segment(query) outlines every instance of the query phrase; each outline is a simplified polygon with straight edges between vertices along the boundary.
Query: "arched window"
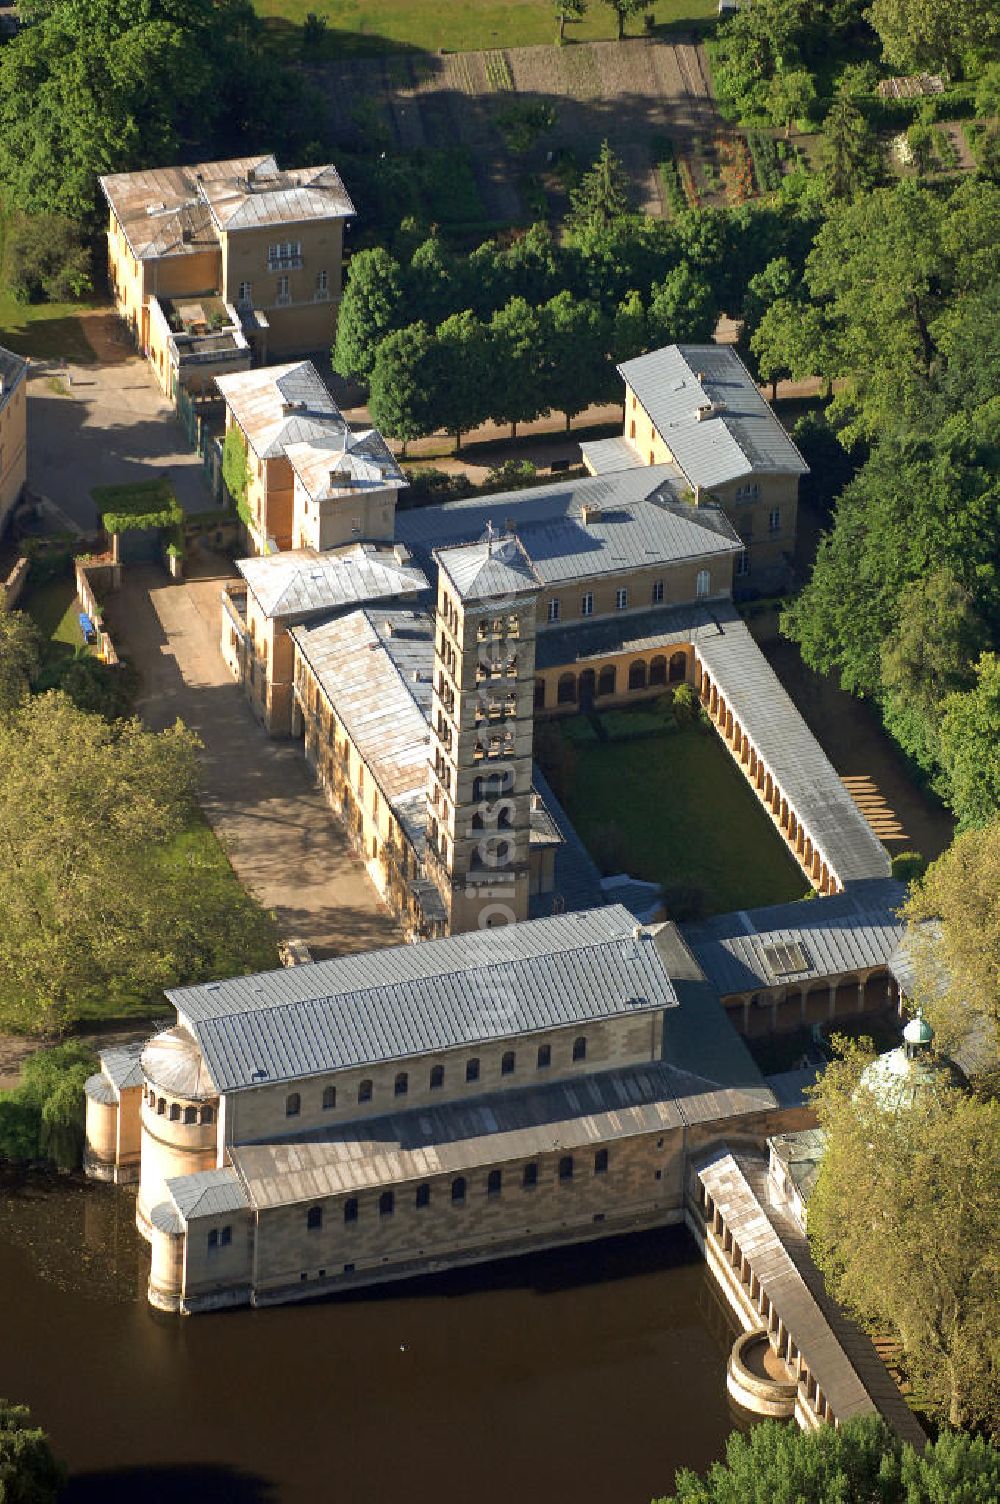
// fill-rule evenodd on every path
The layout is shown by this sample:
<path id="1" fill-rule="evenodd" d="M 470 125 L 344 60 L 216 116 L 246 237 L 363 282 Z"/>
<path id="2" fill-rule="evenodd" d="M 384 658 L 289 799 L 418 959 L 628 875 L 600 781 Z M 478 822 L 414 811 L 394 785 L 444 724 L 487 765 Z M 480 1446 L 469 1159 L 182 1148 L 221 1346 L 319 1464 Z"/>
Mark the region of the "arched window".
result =
<path id="1" fill-rule="evenodd" d="M 576 677 L 571 673 L 560 675 L 557 691 L 557 703 L 562 704 L 575 704 L 577 696 Z"/>
<path id="2" fill-rule="evenodd" d="M 358 1202 L 356 1198 L 348 1198 L 344 1204 L 344 1223 L 356 1222 L 358 1219 Z"/>
<path id="3" fill-rule="evenodd" d="M 179 1103 L 171 1103 L 169 1110 L 169 1117 L 171 1121 L 179 1121 L 181 1117 L 181 1109 Z"/>
<path id="4" fill-rule="evenodd" d="M 415 1199 L 416 1208 L 426 1208 L 430 1203 L 430 1186 L 427 1184 L 421 1184 L 416 1188 Z"/>
<path id="5" fill-rule="evenodd" d="M 686 678 L 687 666 L 687 656 L 682 650 L 671 655 L 669 666 L 669 679 L 670 683 L 681 682 Z"/>
<path id="6" fill-rule="evenodd" d="M 407 1094 L 408 1090 L 408 1074 L 405 1072 L 401 1072 L 396 1075 L 394 1086 L 394 1096 L 399 1097 Z"/>
<path id="7" fill-rule="evenodd" d="M 646 665 L 644 660 L 635 660 L 629 665 L 628 680 L 628 690 L 637 690 L 646 688 L 647 682 Z"/>
<path id="8" fill-rule="evenodd" d="M 598 681 L 598 696 L 612 695 L 616 693 L 617 677 L 616 667 L 611 664 L 601 669 Z"/>
<path id="9" fill-rule="evenodd" d="M 530 1189 L 537 1186 L 538 1178 L 538 1169 L 537 1164 L 528 1164 L 524 1166 L 522 1181 L 524 1189 Z"/>
<path id="10" fill-rule="evenodd" d="M 286 1116 L 290 1117 L 299 1116 L 301 1108 L 301 1098 L 299 1092 L 293 1092 L 288 1095 L 286 1099 Z"/>
<path id="11" fill-rule="evenodd" d="M 602 1148 L 595 1152 L 594 1169 L 595 1176 L 606 1173 L 608 1168 L 608 1149 Z"/>
<path id="12" fill-rule="evenodd" d="M 561 1158 L 559 1162 L 558 1174 L 560 1182 L 568 1182 L 573 1178 L 574 1168 L 574 1164 L 573 1157 L 568 1155 Z"/>
<path id="13" fill-rule="evenodd" d="M 587 1046 L 586 1036 L 580 1036 L 574 1042 L 572 1052 L 572 1058 L 574 1062 L 586 1060 Z"/>
<path id="14" fill-rule="evenodd" d="M 197 1122 L 197 1110 L 192 1106 L 187 1106 L 184 1110 L 184 1123 L 189 1125 Z"/>
<path id="15" fill-rule="evenodd" d="M 508 1051 L 503 1054 L 501 1064 L 501 1075 L 509 1075 L 514 1073 L 516 1061 L 515 1052 Z"/>
<path id="16" fill-rule="evenodd" d="M 480 1074 L 480 1062 L 478 1057 L 472 1057 L 467 1061 L 466 1068 L 466 1081 L 470 1083 L 478 1081 Z"/>
<path id="17" fill-rule="evenodd" d="M 432 1067 L 430 1074 L 430 1089 L 434 1090 L 443 1088 L 445 1075 L 443 1065 L 436 1065 Z"/>
<path id="18" fill-rule="evenodd" d="M 327 1086 L 324 1090 L 322 1100 L 322 1106 L 324 1110 L 329 1110 L 336 1107 L 336 1088 L 333 1086 Z"/>
<path id="19" fill-rule="evenodd" d="M 201 1124 L 211 1124 L 214 1120 L 214 1109 L 207 1105 L 201 1108 L 200 1118 Z"/>
<path id="20" fill-rule="evenodd" d="M 452 1182 L 451 1191 L 451 1199 L 453 1204 L 464 1204 L 466 1196 L 466 1181 L 464 1177 L 458 1177 Z"/>
<path id="21" fill-rule="evenodd" d="M 307 1212 L 307 1229 L 311 1231 L 321 1229 L 323 1221 L 323 1211 L 321 1206 L 311 1206 Z"/>
<path id="22" fill-rule="evenodd" d="M 667 662 L 665 656 L 657 655 L 650 662 L 649 680 L 650 686 L 666 684 L 667 680 Z"/>
<path id="23" fill-rule="evenodd" d="M 373 1082 L 369 1079 L 364 1079 L 359 1083 L 358 1090 L 358 1100 L 359 1104 L 368 1102 L 372 1100 L 373 1090 Z"/>
<path id="24" fill-rule="evenodd" d="M 394 1193 L 390 1190 L 386 1190 L 380 1195 L 379 1202 L 379 1214 L 383 1217 L 388 1217 L 393 1215 L 394 1211 Z"/>
<path id="25" fill-rule="evenodd" d="M 502 1185 L 502 1172 L 498 1169 L 494 1169 L 489 1172 L 487 1182 L 487 1196 L 494 1197 L 501 1195 Z"/>

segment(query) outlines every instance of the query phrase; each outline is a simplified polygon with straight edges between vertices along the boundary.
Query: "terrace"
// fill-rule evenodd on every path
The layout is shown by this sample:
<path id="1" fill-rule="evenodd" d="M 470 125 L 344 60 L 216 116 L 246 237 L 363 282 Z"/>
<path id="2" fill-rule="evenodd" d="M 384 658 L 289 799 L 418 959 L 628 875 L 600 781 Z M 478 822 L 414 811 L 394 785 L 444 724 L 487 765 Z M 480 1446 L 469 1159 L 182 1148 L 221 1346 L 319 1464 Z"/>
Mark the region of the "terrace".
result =
<path id="1" fill-rule="evenodd" d="M 210 384 L 214 375 L 250 368 L 251 352 L 239 315 L 215 291 L 174 298 L 163 296 L 150 298 L 151 329 L 155 321 L 160 325 L 160 341 L 168 350 L 171 362 L 181 386 Z"/>

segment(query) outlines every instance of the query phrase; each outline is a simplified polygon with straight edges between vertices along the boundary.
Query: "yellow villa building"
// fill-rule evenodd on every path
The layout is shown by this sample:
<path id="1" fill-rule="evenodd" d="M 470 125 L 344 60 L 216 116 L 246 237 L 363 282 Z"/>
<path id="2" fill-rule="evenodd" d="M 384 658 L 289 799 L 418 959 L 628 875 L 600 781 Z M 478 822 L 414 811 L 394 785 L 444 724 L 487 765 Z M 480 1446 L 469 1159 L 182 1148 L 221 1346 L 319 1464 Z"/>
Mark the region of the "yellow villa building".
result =
<path id="1" fill-rule="evenodd" d="M 26 398 L 28 362 L 22 357 L 0 346 L 0 538 L 4 533 L 10 514 L 20 498 L 26 481 L 27 469 L 27 402 Z"/>

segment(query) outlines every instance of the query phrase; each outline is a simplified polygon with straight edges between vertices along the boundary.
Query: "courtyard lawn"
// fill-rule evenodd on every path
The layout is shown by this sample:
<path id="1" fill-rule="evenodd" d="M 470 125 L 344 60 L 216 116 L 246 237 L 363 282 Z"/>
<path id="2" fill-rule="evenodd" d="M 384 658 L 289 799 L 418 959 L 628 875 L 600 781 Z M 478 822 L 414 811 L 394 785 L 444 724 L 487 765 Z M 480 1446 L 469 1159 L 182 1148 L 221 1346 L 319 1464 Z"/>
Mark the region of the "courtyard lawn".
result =
<path id="1" fill-rule="evenodd" d="M 33 618 L 43 635 L 44 641 L 43 667 L 48 667 L 62 659 L 68 658 L 85 645 L 78 618 L 80 607 L 76 597 L 74 582 L 68 578 L 56 578 L 41 585 L 29 588 L 18 605 Z"/>
<path id="2" fill-rule="evenodd" d="M 712 730 L 699 725 L 627 741 L 572 741 L 570 772 L 562 790 L 568 813 L 585 844 L 608 875 L 625 867 L 633 876 L 661 884 L 667 894 L 684 895 L 677 906 L 678 917 L 691 917 L 698 907 L 707 915 L 802 898 L 808 890 L 808 883 L 721 741 Z"/>
<path id="3" fill-rule="evenodd" d="M 0 344 L 21 355 L 46 360 L 68 359 L 80 363 L 92 362 L 95 358 L 94 350 L 86 337 L 80 315 L 92 305 L 85 303 L 50 303 L 24 304 L 14 298 L 5 281 L 3 270 L 4 220 L 0 213 Z"/>
<path id="4" fill-rule="evenodd" d="M 553 6 L 540 0 L 463 0 L 450 6 L 439 0 L 255 0 L 255 9 L 268 23 L 273 41 L 289 46 L 300 45 L 301 27 L 310 11 L 325 19 L 329 28 L 324 50 L 330 58 L 412 49 L 427 51 L 462 51 L 551 44 L 556 41 L 557 25 Z M 655 14 L 658 26 L 703 22 L 717 15 L 716 0 L 654 0 L 647 9 Z M 594 0 L 581 23 L 566 25 L 567 42 L 616 38 L 617 20 L 609 7 Z M 643 35 L 643 20 L 637 16 L 629 19 L 627 33 L 632 37 Z"/>

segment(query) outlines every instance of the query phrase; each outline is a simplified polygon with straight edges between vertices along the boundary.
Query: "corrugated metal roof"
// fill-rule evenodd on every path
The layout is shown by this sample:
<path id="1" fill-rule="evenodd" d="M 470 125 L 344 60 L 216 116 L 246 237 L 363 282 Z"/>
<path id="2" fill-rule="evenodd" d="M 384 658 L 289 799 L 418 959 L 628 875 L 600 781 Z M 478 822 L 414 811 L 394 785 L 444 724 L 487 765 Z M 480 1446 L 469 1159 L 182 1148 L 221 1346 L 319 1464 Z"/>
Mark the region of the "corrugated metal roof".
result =
<path id="1" fill-rule="evenodd" d="M 905 885 L 890 878 L 849 884 L 843 894 L 716 916 L 701 923 L 682 926 L 684 937 L 708 978 L 722 997 L 811 980 L 829 978 L 890 964 L 905 926 L 896 913 L 905 898 Z M 799 945 L 808 966 L 798 973 L 777 973 L 769 962 L 768 951 L 774 944 Z"/>
<path id="2" fill-rule="evenodd" d="M 460 599 L 480 601 L 537 591 L 541 584 L 530 563 L 521 542 L 515 537 L 494 538 L 491 534 L 487 541 L 436 550 L 434 557 Z"/>
<path id="3" fill-rule="evenodd" d="M 652 939 L 635 937 L 633 918 L 617 906 L 540 920 L 218 982 L 171 990 L 167 995 L 197 1037 L 220 1092 L 361 1065 L 641 1011 L 670 1008 L 677 1002 L 675 990 Z"/>
<path id="4" fill-rule="evenodd" d="M 145 1046 L 145 1041 L 132 1044 L 103 1049 L 100 1053 L 101 1070 L 113 1084 L 117 1092 L 142 1085 L 141 1055 Z"/>
<path id="5" fill-rule="evenodd" d="M 186 1224 L 198 1218 L 249 1210 L 249 1201 L 240 1179 L 233 1169 L 227 1167 L 198 1172 L 168 1179 L 166 1185 L 170 1198 Z"/>
<path id="6" fill-rule="evenodd" d="M 433 550 L 483 540 L 490 524 L 516 534 L 538 578 L 546 585 L 584 581 L 664 564 L 738 553 L 744 547 L 726 515 L 714 505 L 697 507 L 677 499 L 680 489 L 673 466 L 642 467 L 609 477 L 593 476 L 481 498 L 466 498 L 431 507 L 402 510 L 396 516 L 396 536 L 431 566 Z M 588 521 L 583 521 L 583 507 L 588 508 Z"/>
<path id="7" fill-rule="evenodd" d="M 696 648 L 701 661 L 796 812 L 811 839 L 842 884 L 856 879 L 886 877 L 890 871 L 889 857 L 735 609 L 728 601 L 715 610 L 721 631 L 699 637 Z"/>
<path id="8" fill-rule="evenodd" d="M 367 602 L 417 595 L 429 588 L 426 577 L 416 565 L 400 563 L 392 548 L 359 543 L 321 553 L 309 547 L 237 560 L 237 566 L 267 618 L 303 618 L 326 611 Z"/>
<path id="9" fill-rule="evenodd" d="M 497 1093 L 471 1101 L 453 1102 L 348 1124 L 305 1139 L 235 1147 L 231 1152 L 256 1209 L 261 1210 L 347 1193 L 402 1185 L 437 1175 L 468 1172 L 555 1151 L 587 1150 L 644 1133 L 673 1130 L 697 1123 L 758 1112 L 774 1104 L 766 1088 L 741 1091 L 722 1088 L 665 1064 L 649 1065 L 577 1077 L 573 1081 Z"/>
<path id="10" fill-rule="evenodd" d="M 609 439 L 585 442 L 580 444 L 580 450 L 591 473 L 598 475 L 614 474 L 643 465 L 643 461 L 634 446 L 630 444 L 626 438 L 620 436 Z"/>
<path id="11" fill-rule="evenodd" d="M 709 345 L 672 345 L 625 362 L 617 368 L 673 454 L 691 485 L 710 487 L 751 474 L 806 474 L 809 468 L 731 346 Z"/>

